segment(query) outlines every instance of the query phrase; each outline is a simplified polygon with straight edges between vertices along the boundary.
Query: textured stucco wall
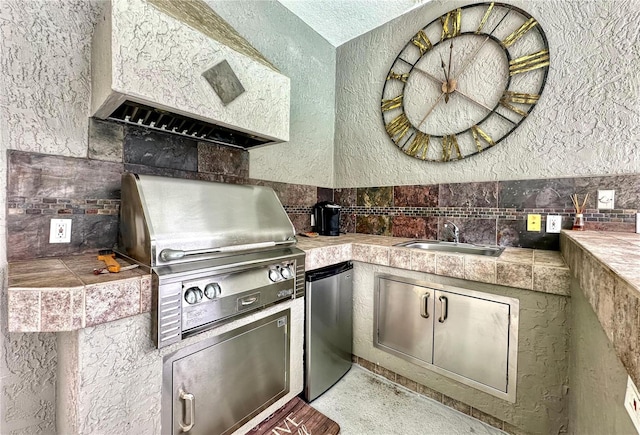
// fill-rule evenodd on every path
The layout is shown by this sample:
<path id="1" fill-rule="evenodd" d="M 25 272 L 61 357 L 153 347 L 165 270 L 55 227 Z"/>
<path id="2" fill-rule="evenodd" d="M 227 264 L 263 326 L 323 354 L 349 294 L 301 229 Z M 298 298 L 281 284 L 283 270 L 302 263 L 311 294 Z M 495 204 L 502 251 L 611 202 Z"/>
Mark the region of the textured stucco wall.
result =
<path id="1" fill-rule="evenodd" d="M 0 226 L 4 235 L 6 206 L 6 148 L 78 157 L 87 156 L 88 107 L 90 83 L 89 74 L 91 33 L 101 7 L 100 2 L 76 1 L 45 2 L 2 0 L 0 10 L 1 33 L 0 42 L 0 205 Z M 0 237 L 0 266 L 2 289 L 1 309 L 2 315 L 0 343 L 0 434 L 55 434 L 56 339 L 54 334 L 8 334 L 4 312 L 6 308 L 6 236 Z"/>
<path id="2" fill-rule="evenodd" d="M 333 188 L 335 100 L 335 76 L 336 72 L 335 48 L 285 7 L 273 0 L 265 1 L 237 0 L 225 1 L 208 0 L 210 6 L 291 80 L 290 139 L 287 143 L 250 150 L 250 177 L 259 179 L 313 185 Z"/>
<path id="3" fill-rule="evenodd" d="M 565 390 L 568 383 L 568 358 L 569 330 L 568 319 L 569 301 L 567 297 L 480 283 L 373 265 L 357 262 L 355 266 L 354 281 L 354 354 L 440 392 L 506 422 L 517 429 L 515 433 L 557 434 L 567 429 L 567 408 Z M 520 303 L 517 383 L 516 388 L 516 403 L 511 403 L 470 387 L 373 347 L 373 326 L 374 276 L 378 272 L 464 288 L 516 298 Z M 462 359 L 473 355 L 461 355 Z"/>
<path id="4" fill-rule="evenodd" d="M 574 279 L 572 283 L 571 325 L 572 335 L 570 343 L 569 377 L 571 386 L 569 397 L 569 434 L 635 434 L 635 429 L 623 405 L 628 376 L 613 347 L 578 283 Z"/>
<path id="5" fill-rule="evenodd" d="M 425 162 L 405 155 L 389 139 L 382 124 L 379 107 L 384 80 L 396 55 L 417 31 L 443 13 L 467 2 L 435 1 L 410 12 L 364 35 L 337 48 L 335 187 L 351 187 L 542 178 L 581 175 L 640 173 L 640 161 L 636 158 L 640 144 L 639 66 L 640 56 L 635 47 L 640 29 L 640 2 L 630 0 L 591 2 L 553 0 L 531 2 L 517 1 L 509 2 L 521 7 L 539 20 L 549 39 L 551 63 L 547 84 L 539 102 L 527 120 L 495 148 L 462 161 L 442 164 Z"/>

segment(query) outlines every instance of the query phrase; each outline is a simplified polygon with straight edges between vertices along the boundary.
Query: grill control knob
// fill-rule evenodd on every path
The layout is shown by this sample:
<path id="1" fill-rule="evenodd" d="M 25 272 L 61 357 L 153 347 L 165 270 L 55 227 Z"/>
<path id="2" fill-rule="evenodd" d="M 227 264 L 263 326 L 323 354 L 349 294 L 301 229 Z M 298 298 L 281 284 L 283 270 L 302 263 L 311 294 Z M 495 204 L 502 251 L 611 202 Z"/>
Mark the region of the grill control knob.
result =
<path id="1" fill-rule="evenodd" d="M 205 286 L 204 291 L 204 295 L 209 299 L 213 299 L 219 295 L 221 294 L 221 289 L 219 284 L 217 283 L 210 283 Z"/>
<path id="2" fill-rule="evenodd" d="M 279 272 L 275 269 L 270 269 L 269 272 L 269 279 L 273 282 L 275 282 L 281 280 L 282 278 Z"/>
<path id="3" fill-rule="evenodd" d="M 282 267 L 280 271 L 281 274 L 284 279 L 290 279 L 293 275 L 291 270 L 290 267 L 286 266 L 284 267 Z"/>
<path id="4" fill-rule="evenodd" d="M 198 287 L 191 287 L 185 291 L 185 293 L 184 297 L 187 303 L 192 304 L 198 303 L 203 298 L 203 294 L 202 290 Z"/>

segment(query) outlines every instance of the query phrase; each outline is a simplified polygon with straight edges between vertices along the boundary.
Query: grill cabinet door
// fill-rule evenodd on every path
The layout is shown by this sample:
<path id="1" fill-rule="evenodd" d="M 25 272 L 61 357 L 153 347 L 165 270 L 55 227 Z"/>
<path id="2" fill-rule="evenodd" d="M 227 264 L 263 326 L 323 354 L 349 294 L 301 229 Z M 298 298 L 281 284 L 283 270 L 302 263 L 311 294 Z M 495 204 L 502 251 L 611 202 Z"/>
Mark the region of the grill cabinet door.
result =
<path id="1" fill-rule="evenodd" d="M 259 320 L 240 330 L 232 331 L 224 340 L 184 357 L 173 362 L 173 434 L 184 434 L 180 424 L 190 424 L 190 411 L 188 402 L 180 398 L 180 390 L 193 395 L 195 415 L 193 419 L 194 425 L 188 433 L 194 435 L 208 435 L 227 434 L 232 432 L 262 410 L 289 391 L 289 375 L 288 371 L 289 355 L 288 314 L 282 313 L 277 318 L 265 323 Z"/>
<path id="2" fill-rule="evenodd" d="M 378 291 L 376 297 L 377 334 L 375 338 L 375 346 L 400 355 L 409 360 L 414 359 L 431 364 L 432 360 L 433 310 L 433 296 L 434 290 L 430 288 L 380 277 L 378 283 Z"/>
<path id="3" fill-rule="evenodd" d="M 434 346 L 434 357 L 433 364 L 454 373 L 479 382 L 503 392 L 507 392 L 507 379 L 510 308 L 508 304 L 444 291 L 435 291 Z"/>

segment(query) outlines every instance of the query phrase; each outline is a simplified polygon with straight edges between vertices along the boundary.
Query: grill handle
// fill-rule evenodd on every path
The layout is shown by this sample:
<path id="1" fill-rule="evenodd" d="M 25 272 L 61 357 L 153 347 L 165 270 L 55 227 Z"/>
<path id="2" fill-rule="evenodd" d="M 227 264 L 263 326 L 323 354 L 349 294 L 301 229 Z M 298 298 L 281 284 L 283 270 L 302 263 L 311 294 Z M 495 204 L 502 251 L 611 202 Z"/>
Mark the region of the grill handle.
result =
<path id="1" fill-rule="evenodd" d="M 254 249 L 271 247 L 279 245 L 287 245 L 296 244 L 296 239 L 291 240 L 276 242 L 271 241 L 240 245 L 229 246 L 198 250 L 192 250 L 188 251 L 172 249 L 163 249 L 160 254 L 160 258 L 166 262 L 178 260 L 183 258 L 186 256 L 228 252 L 243 251 Z"/>

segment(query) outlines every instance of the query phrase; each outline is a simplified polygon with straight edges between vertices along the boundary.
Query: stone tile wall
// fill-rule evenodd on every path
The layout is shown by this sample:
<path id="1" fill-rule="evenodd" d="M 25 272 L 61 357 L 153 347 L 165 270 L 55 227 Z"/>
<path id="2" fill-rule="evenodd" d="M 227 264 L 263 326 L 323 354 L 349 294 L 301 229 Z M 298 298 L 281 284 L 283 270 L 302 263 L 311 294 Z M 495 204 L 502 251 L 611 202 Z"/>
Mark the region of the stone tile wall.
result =
<path id="1" fill-rule="evenodd" d="M 547 214 L 561 214 L 563 228 L 571 228 L 574 210 L 570 198 L 572 193 L 589 194 L 585 216 L 587 229 L 631 232 L 635 231 L 635 214 L 640 206 L 640 175 L 635 175 L 449 184 L 330 189 L 304 185 L 249 179 L 249 152 L 136 127 L 92 119 L 89 125 L 89 144 L 87 158 L 74 158 L 8 150 L 7 220 L 9 261 L 32 258 L 75 254 L 113 247 L 117 240 L 121 174 L 126 171 L 138 173 L 232 183 L 263 185 L 274 189 L 298 232 L 309 231 L 311 207 L 317 202 L 333 200 L 342 206 L 341 227 L 343 232 L 432 239 L 449 239 L 450 235 L 443 225 L 451 220 L 459 227 L 462 242 L 555 250 L 559 250 L 559 235 L 544 232 Z M 72 240 L 70 244 L 49 244 L 49 225 L 52 217 L 72 219 Z M 598 189 L 615 189 L 616 210 L 597 210 L 595 200 Z M 542 232 L 526 232 L 526 216 L 530 213 L 542 214 Z"/>
<path id="2" fill-rule="evenodd" d="M 443 225 L 448 221 L 455 223 L 460 229 L 461 242 L 530 248 L 559 250 L 559 235 L 545 232 L 546 216 L 550 214 L 562 215 L 562 228 L 571 229 L 574 213 L 570 195 L 576 193 L 582 198 L 588 193 L 585 216 L 587 230 L 635 232 L 635 214 L 640 207 L 640 175 L 619 176 L 470 183 L 335 189 L 334 194 L 335 201 L 343 206 L 341 227 L 344 232 L 352 232 L 414 238 L 439 239 L 443 240 L 452 238 Z M 615 210 L 597 210 L 597 190 L 616 190 Z M 538 232 L 526 232 L 526 220 L 529 213 L 542 214 L 542 230 Z"/>

